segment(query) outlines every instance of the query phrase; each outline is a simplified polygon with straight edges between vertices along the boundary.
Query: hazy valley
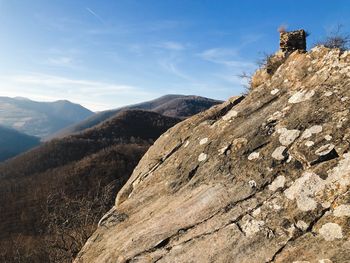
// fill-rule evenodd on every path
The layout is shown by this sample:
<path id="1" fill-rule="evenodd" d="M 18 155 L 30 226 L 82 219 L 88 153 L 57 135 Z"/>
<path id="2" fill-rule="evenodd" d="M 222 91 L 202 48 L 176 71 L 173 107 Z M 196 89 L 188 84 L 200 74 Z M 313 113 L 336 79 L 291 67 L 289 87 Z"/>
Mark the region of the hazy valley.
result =
<path id="1" fill-rule="evenodd" d="M 66 101 L 58 101 L 49 103 L 45 102 L 38 102 L 23 98 L 16 98 L 0 97 L 0 125 L 7 126 L 29 135 L 44 138 L 71 124 L 81 121 L 90 116 L 94 113 L 79 105 Z"/>
<path id="2" fill-rule="evenodd" d="M 40 144 L 40 138 L 22 133 L 18 131 L 4 126 L 0 126 L 0 162 L 4 160 L 8 159 L 28 150 Z"/>

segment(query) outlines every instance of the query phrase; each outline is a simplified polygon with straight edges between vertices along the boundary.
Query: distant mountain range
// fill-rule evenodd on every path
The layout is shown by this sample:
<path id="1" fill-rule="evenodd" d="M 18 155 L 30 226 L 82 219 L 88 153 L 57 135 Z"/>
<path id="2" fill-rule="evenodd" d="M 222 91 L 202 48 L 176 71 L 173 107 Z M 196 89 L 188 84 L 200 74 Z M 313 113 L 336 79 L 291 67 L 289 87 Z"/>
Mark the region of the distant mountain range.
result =
<path id="1" fill-rule="evenodd" d="M 0 125 L 13 128 L 14 129 L 29 135 L 36 136 L 41 138 L 46 137 L 70 125 L 81 121 L 93 115 L 94 113 L 78 104 L 75 104 L 65 100 L 63 100 L 52 102 L 38 102 L 19 97 L 14 98 L 4 97 L 0 97 Z"/>
<path id="2" fill-rule="evenodd" d="M 103 111 L 96 114 L 80 105 L 64 100 L 53 102 L 37 102 L 25 98 L 19 97 L 14 98 L 0 97 L 0 135 L 5 134 L 0 140 L 0 162 L 26 151 L 35 146 L 39 145 L 40 141 L 48 141 L 54 138 L 61 138 L 71 135 L 76 134 L 100 124 L 109 119 L 114 117 L 119 113 L 127 110 L 138 109 L 151 111 L 159 113 L 165 116 L 174 117 L 182 119 L 193 115 L 219 103 L 219 101 L 197 96 L 173 95 L 167 95 L 153 100 L 119 108 L 114 110 Z M 11 137 L 8 136 L 12 133 Z"/>
<path id="3" fill-rule="evenodd" d="M 36 148 L 0 164 L 0 261 L 11 260 L 16 252 L 13 247 L 19 248 L 22 254 L 28 256 L 28 262 L 51 262 L 51 257 L 60 258 L 60 262 L 71 262 L 72 258 L 79 250 L 86 239 L 96 227 L 98 219 L 113 205 L 115 195 L 128 179 L 133 170 L 143 155 L 156 139 L 167 130 L 187 117 L 205 110 L 218 103 L 219 101 L 193 96 L 168 95 L 155 100 L 93 115 L 83 122 L 73 126 L 65 131 L 65 137 L 48 141 Z M 24 251 L 36 251 L 29 255 Z M 69 234 L 60 232 L 68 230 Z M 70 238 L 73 232 L 74 240 Z M 60 215 L 64 220 L 60 221 Z M 63 250 L 58 249 L 63 246 Z"/>
<path id="4" fill-rule="evenodd" d="M 9 158 L 13 157 L 34 147 L 40 144 L 40 139 L 37 137 L 31 136 L 20 132 L 13 129 L 2 126 L 0 126 L 0 162 Z"/>
<path id="5" fill-rule="evenodd" d="M 151 111 L 159 113 L 165 116 L 174 117 L 182 119 L 189 117 L 207 109 L 216 104 L 222 103 L 222 101 L 215 100 L 203 97 L 190 95 L 166 95 L 153 100 L 111 110 L 99 112 L 80 122 L 67 127 L 50 136 L 46 137 L 45 140 L 49 140 L 55 138 L 60 138 L 80 132 L 92 127 L 114 116 L 120 112 L 126 110 L 137 109 Z"/>

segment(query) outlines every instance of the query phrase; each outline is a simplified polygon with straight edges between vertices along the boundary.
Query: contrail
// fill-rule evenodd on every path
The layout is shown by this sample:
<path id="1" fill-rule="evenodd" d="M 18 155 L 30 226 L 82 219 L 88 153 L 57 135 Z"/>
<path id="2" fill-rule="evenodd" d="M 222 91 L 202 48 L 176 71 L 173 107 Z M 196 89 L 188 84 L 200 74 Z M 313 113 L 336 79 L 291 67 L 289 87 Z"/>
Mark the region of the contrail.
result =
<path id="1" fill-rule="evenodd" d="M 104 20 L 95 12 L 91 9 L 87 7 L 86 6 L 86 10 L 96 18 L 103 24 L 105 24 Z"/>

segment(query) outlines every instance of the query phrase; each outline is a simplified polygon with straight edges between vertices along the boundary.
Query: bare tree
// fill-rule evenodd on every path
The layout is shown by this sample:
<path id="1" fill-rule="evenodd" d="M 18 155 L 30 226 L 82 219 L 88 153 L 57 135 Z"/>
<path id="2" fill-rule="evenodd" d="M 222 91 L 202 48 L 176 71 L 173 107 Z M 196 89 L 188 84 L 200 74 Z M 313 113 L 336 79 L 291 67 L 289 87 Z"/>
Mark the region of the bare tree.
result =
<path id="1" fill-rule="evenodd" d="M 325 39 L 320 41 L 315 44 L 315 46 L 320 45 L 322 45 L 328 48 L 338 48 L 342 51 L 348 50 L 349 48 L 350 40 L 350 36 L 348 33 L 344 33 L 343 30 L 343 25 L 339 24 L 338 24 L 335 30 L 329 33 L 330 34 L 325 37 Z"/>
<path id="2" fill-rule="evenodd" d="M 237 75 L 237 77 L 238 77 L 244 81 L 244 82 L 243 86 L 244 90 L 241 94 L 245 96 L 249 94 L 251 90 L 251 86 L 252 74 L 248 73 L 244 71 L 242 73 Z"/>
<path id="3" fill-rule="evenodd" d="M 49 195 L 45 209 L 45 215 L 42 223 L 46 226 L 45 234 L 46 251 L 48 251 L 50 262 L 72 262 L 87 240 L 95 230 L 99 220 L 106 211 L 110 209 L 115 193 L 114 188 L 114 182 L 104 187 L 101 186 L 101 182 L 98 182 L 99 186 L 95 188 L 98 190 L 91 193 L 87 196 L 71 196 L 67 193 L 63 191 L 59 191 L 58 193 Z"/>
<path id="4" fill-rule="evenodd" d="M 42 252 L 41 247 L 37 249 L 31 249 L 25 244 L 31 243 L 33 247 L 37 247 L 37 244 L 32 243 L 32 239 L 29 237 L 24 236 L 20 234 L 14 234 L 10 236 L 5 240 L 1 240 L 0 245 L 0 262 L 7 263 L 22 263 L 41 262 L 45 262 L 46 256 Z"/>

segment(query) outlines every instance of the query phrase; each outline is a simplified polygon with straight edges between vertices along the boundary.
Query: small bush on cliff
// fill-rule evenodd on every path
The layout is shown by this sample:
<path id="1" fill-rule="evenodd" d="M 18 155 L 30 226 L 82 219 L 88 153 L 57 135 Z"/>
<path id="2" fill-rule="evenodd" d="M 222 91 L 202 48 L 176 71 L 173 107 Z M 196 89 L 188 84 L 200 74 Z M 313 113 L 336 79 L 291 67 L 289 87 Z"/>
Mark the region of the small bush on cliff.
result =
<path id="1" fill-rule="evenodd" d="M 242 84 L 244 91 L 242 93 L 243 96 L 246 96 L 251 92 L 252 88 L 251 82 L 252 80 L 252 75 L 251 73 L 243 72 L 241 74 L 237 75 L 244 83 L 245 84 Z"/>
<path id="2" fill-rule="evenodd" d="M 338 48 L 342 51 L 348 50 L 350 47 L 350 35 L 347 33 L 345 33 L 341 30 L 343 29 L 343 25 L 338 24 L 336 29 L 328 34 L 325 39 L 318 42 L 313 46 L 317 46 L 322 45 L 328 48 Z"/>
<path id="3" fill-rule="evenodd" d="M 286 61 L 287 57 L 287 56 L 278 55 L 274 54 L 271 54 L 264 52 L 261 57 L 256 63 L 260 69 L 265 69 L 268 74 L 268 75 L 272 76 L 282 64 Z M 243 84 L 244 90 L 241 94 L 245 96 L 247 95 L 252 91 L 253 87 L 254 86 L 252 81 L 253 79 L 254 74 L 250 73 L 243 72 L 237 76 L 242 79 L 245 83 Z"/>
<path id="4" fill-rule="evenodd" d="M 58 263 L 72 262 L 87 240 L 95 230 L 98 222 L 102 215 L 112 207 L 114 200 L 111 196 L 115 196 L 117 183 L 113 182 L 103 187 L 101 181 L 98 181 L 96 189 L 86 194 L 85 193 L 80 197 L 69 194 L 61 190 L 54 194 L 48 196 L 46 207 L 43 207 L 43 215 L 42 223 L 47 227 L 44 242 L 44 251 L 48 253 L 49 262 Z"/>
<path id="5" fill-rule="evenodd" d="M 260 68 L 265 68 L 267 72 L 269 75 L 273 75 L 280 66 L 285 62 L 286 58 L 286 56 L 278 56 L 274 54 L 270 54 L 265 52 L 261 54 L 263 55 L 262 56 L 257 62 Z"/>

